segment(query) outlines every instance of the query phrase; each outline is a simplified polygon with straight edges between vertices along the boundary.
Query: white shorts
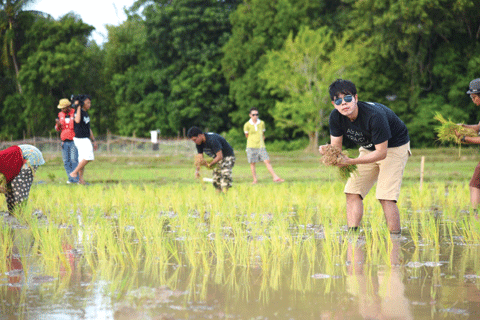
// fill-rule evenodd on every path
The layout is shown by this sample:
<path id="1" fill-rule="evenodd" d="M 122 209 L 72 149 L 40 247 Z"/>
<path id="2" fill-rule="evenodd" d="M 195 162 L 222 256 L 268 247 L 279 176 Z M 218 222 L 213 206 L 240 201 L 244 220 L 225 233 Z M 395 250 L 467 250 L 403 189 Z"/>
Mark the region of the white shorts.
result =
<path id="1" fill-rule="evenodd" d="M 85 160 L 90 161 L 94 160 L 94 157 L 93 146 L 90 139 L 88 138 L 75 138 L 74 136 L 73 140 L 76 148 L 77 148 L 78 152 L 78 161 Z"/>

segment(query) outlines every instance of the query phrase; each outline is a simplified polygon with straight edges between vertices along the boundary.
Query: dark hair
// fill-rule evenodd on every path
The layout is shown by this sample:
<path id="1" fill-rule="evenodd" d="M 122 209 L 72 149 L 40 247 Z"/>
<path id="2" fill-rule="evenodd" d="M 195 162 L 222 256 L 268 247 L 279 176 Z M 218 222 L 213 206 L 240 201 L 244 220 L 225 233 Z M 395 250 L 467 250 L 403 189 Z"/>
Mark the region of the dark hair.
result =
<path id="1" fill-rule="evenodd" d="M 91 100 L 91 96 L 88 94 L 82 94 L 78 96 L 78 100 L 82 102 L 83 102 L 88 99 Z"/>
<path id="2" fill-rule="evenodd" d="M 197 137 L 198 135 L 203 134 L 202 130 L 199 128 L 195 126 L 189 128 L 187 132 L 187 136 L 189 139 L 193 137 Z"/>
<path id="3" fill-rule="evenodd" d="M 258 109 L 256 107 L 252 107 L 249 112 L 250 113 L 253 111 L 257 111 L 258 113 Z"/>
<path id="4" fill-rule="evenodd" d="M 357 94 L 357 90 L 355 84 L 349 80 L 337 79 L 329 86 L 329 92 L 331 100 L 332 102 L 336 96 L 337 98 L 339 94 L 351 95 L 355 96 Z"/>

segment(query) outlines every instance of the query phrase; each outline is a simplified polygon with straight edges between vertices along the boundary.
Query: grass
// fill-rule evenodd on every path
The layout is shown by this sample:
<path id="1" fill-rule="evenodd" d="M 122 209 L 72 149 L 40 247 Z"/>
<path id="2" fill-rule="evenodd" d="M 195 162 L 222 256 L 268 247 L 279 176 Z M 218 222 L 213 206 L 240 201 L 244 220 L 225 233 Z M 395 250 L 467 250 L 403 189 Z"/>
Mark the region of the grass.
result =
<path id="1" fill-rule="evenodd" d="M 157 157 L 150 155 L 141 156 L 109 155 L 96 155 L 96 160 L 87 165 L 85 173 L 86 181 L 93 184 L 153 184 L 158 185 L 199 183 L 194 178 L 193 156 L 169 156 Z M 424 182 L 463 182 L 470 178 L 474 168 L 479 160 L 478 148 L 470 146 L 463 146 L 460 158 L 456 148 L 441 147 L 432 149 L 412 149 L 413 156 L 408 161 L 404 176 L 404 183 L 417 183 L 420 179 L 420 158 L 425 155 L 425 163 Z M 323 165 L 319 154 L 312 154 L 301 151 L 279 153 L 269 153 L 273 167 L 277 173 L 288 182 L 333 182 L 337 180 L 337 168 Z M 64 185 L 67 179 L 60 154 L 44 153 L 46 163 L 36 172 L 35 183 L 42 181 L 46 183 Z M 250 168 L 244 152 L 236 151 L 237 158 L 233 172 L 234 185 L 252 182 Z M 257 173 L 261 183 L 273 183 L 270 175 L 262 163 L 257 165 Z M 350 157 L 358 156 L 358 150 L 348 150 Z M 203 170 L 201 175 L 206 177 L 210 174 L 210 170 Z"/>

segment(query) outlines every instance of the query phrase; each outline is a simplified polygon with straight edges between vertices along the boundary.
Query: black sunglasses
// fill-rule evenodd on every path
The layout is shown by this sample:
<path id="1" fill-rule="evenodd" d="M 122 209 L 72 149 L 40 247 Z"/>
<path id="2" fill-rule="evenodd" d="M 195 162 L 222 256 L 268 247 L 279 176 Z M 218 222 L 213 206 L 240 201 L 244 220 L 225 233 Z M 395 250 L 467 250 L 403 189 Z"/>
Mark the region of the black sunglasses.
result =
<path id="1" fill-rule="evenodd" d="M 347 95 L 343 97 L 343 100 L 347 103 L 352 102 L 353 98 L 353 96 L 351 95 Z M 342 98 L 339 98 L 334 100 L 335 105 L 341 105 L 342 103 Z"/>
<path id="2" fill-rule="evenodd" d="M 252 116 L 258 116 L 259 114 L 257 112 L 256 114 L 252 114 Z"/>

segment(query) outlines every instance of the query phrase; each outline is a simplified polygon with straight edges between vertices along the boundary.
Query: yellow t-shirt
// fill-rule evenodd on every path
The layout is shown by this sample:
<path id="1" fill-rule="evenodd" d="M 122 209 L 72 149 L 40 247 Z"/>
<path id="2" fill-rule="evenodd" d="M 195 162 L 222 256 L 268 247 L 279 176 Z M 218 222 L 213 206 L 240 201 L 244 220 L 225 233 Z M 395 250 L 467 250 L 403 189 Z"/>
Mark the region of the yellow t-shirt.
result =
<path id="1" fill-rule="evenodd" d="M 259 119 L 258 118 L 256 123 L 255 125 L 251 119 L 249 121 L 245 123 L 244 128 L 245 135 L 246 134 L 248 134 L 247 143 L 247 148 L 265 148 L 264 139 L 263 139 L 265 128 L 265 123 Z"/>

